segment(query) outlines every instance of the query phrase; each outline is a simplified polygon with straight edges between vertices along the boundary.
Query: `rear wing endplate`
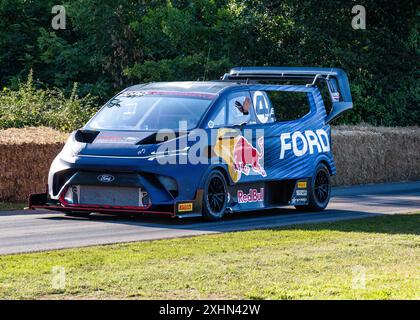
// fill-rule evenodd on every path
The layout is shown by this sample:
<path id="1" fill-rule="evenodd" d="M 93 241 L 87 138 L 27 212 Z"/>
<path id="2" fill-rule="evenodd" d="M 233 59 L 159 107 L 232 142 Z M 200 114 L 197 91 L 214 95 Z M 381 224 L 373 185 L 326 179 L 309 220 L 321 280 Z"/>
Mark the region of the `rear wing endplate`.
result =
<path id="1" fill-rule="evenodd" d="M 255 81 L 286 81 L 290 82 L 297 81 L 304 81 L 308 82 L 307 86 L 314 86 L 320 80 L 326 81 L 327 86 L 329 91 L 332 104 L 332 108 L 325 120 L 328 123 L 335 119 L 345 111 L 352 108 L 353 104 L 347 74 L 341 69 L 337 68 L 297 67 L 235 67 L 230 70 L 230 72 L 225 74 L 221 79 L 226 81 L 230 80 Z"/>

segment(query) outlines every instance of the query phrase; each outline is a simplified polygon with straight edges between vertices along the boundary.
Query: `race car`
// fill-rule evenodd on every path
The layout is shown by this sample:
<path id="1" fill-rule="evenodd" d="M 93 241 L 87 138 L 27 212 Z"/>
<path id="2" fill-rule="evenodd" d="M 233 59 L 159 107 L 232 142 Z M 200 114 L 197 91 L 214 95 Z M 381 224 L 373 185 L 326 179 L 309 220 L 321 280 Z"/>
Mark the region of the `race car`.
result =
<path id="1" fill-rule="evenodd" d="M 94 212 L 105 213 L 156 214 L 182 218 L 200 216 L 210 220 L 219 220 L 227 213 L 278 208 L 282 206 L 295 206 L 298 210 L 319 211 L 327 207 L 331 193 L 331 176 L 337 174 L 331 148 L 331 121 L 353 106 L 347 75 L 343 70 L 335 68 L 274 67 L 235 67 L 218 80 L 201 82 L 161 82 L 141 84 L 129 87 L 116 95 L 100 109 L 84 127 L 71 133 L 64 147 L 51 165 L 46 193 L 32 194 L 29 199 L 29 207 L 63 211 L 71 215 L 87 215 Z M 293 112 L 296 106 L 288 100 L 279 101 L 278 94 L 303 96 L 306 111 L 292 119 L 286 118 L 278 109 Z M 319 87 L 320 82 L 326 84 L 330 97 L 329 108 L 325 106 Z"/>

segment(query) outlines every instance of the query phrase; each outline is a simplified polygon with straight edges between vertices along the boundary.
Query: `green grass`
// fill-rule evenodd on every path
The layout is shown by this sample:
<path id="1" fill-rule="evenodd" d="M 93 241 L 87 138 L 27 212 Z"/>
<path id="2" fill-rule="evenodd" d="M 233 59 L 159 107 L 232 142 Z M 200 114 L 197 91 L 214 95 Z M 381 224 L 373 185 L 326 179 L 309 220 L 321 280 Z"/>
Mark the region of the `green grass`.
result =
<path id="1" fill-rule="evenodd" d="M 29 205 L 28 204 L 23 202 L 0 202 L 0 211 L 11 210 L 21 210 L 25 207 Z"/>
<path id="2" fill-rule="evenodd" d="M 310 224 L 270 230 L 259 230 L 163 240 L 54 251 L 39 253 L 0 256 L 0 299 L 36 298 L 70 299 L 75 298 L 152 298 L 185 299 L 206 298 L 295 299 L 420 299 L 420 214 L 406 214 L 332 223 Z M 52 289 L 52 271 L 53 266 L 63 266 L 66 271 L 66 289 Z M 353 277 L 361 274 L 365 271 L 365 287 L 355 286 L 363 284 L 360 277 Z"/>

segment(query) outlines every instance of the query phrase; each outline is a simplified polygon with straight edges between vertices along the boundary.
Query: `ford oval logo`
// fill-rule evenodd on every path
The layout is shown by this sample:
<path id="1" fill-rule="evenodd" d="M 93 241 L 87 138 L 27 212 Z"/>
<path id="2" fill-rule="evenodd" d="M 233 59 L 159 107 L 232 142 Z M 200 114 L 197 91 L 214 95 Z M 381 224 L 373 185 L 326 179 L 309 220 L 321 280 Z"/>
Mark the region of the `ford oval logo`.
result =
<path id="1" fill-rule="evenodd" d="M 98 181 L 105 183 L 111 182 L 115 180 L 115 177 L 112 175 L 106 174 L 102 174 L 97 177 Z"/>

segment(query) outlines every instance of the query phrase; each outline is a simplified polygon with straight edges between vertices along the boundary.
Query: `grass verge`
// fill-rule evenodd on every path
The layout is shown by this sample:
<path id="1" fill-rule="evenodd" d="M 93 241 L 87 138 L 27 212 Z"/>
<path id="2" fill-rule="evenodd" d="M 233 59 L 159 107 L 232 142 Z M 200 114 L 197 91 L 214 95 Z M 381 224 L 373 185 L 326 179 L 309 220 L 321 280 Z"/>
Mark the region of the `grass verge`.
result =
<path id="1" fill-rule="evenodd" d="M 0 256 L 0 299 L 40 298 L 66 299 L 79 298 L 138 298 L 193 299 L 200 298 L 301 299 L 420 299 L 420 213 L 414 214 L 386 216 L 342 222 L 301 225 L 269 230 L 259 230 L 144 242 L 62 250 L 39 253 Z M 59 289 L 58 273 L 52 272 L 53 267 L 63 267 L 65 272 L 65 288 Z"/>
<path id="2" fill-rule="evenodd" d="M 0 211 L 11 210 L 21 210 L 25 207 L 29 205 L 28 204 L 24 202 L 0 202 Z"/>

